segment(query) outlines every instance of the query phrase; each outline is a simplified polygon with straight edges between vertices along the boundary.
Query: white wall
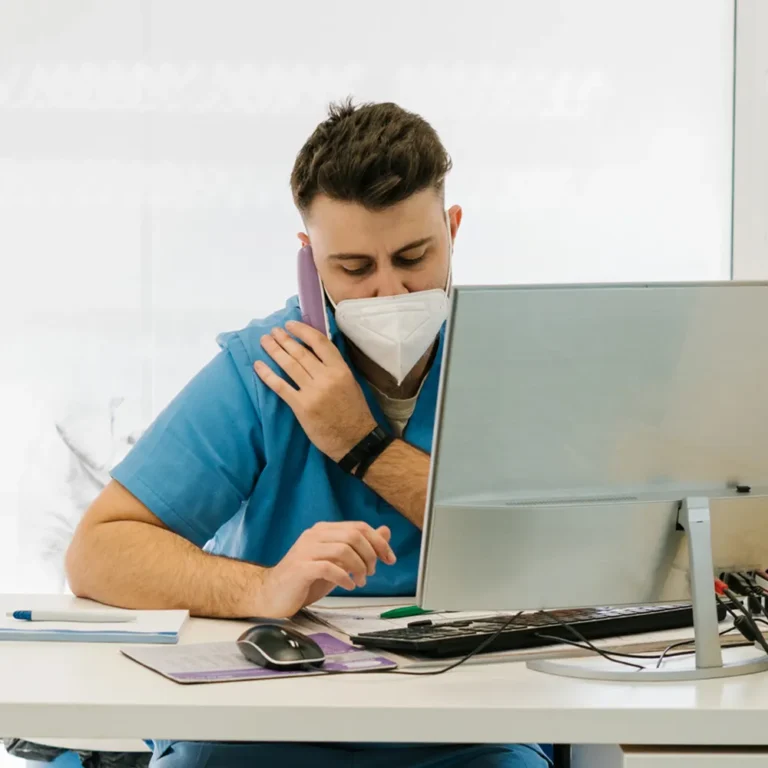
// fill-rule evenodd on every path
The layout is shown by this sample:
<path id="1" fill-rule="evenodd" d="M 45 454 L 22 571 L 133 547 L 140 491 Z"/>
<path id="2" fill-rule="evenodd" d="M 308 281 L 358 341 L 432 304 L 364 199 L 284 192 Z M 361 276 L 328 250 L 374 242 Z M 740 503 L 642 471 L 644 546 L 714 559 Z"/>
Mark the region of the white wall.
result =
<path id="1" fill-rule="evenodd" d="M 738 0 L 737 12 L 736 83 L 735 95 L 736 109 L 735 131 L 733 245 L 734 278 L 741 280 L 768 280 L 768 4 L 763 0 Z"/>
<path id="2" fill-rule="evenodd" d="M 442 0 L 391 0 L 384 9 L 347 0 L 254 3 L 247 0 L 0 0 L 0 324 L 0 425 L 0 590 L 15 586 L 12 523 L 19 513 L 18 489 L 31 485 L 22 472 L 41 457 L 57 403 L 99 402 L 119 394 L 140 402 L 148 418 L 215 352 L 214 334 L 274 310 L 295 290 L 296 216 L 287 183 L 294 156 L 332 99 L 394 100 L 422 114 L 436 126 L 456 162 L 447 197 L 465 208 L 465 221 L 456 250 L 455 278 L 460 282 L 724 279 L 729 273 L 733 3 L 729 0 L 581 0 L 577 3 L 479 0 L 473 4 Z"/>

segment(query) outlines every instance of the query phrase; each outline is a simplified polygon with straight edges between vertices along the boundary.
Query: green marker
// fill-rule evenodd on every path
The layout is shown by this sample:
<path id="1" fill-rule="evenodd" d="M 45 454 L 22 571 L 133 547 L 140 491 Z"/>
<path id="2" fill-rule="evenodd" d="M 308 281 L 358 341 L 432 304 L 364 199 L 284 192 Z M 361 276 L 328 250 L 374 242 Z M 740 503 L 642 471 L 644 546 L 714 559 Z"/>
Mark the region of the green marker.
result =
<path id="1" fill-rule="evenodd" d="M 403 618 L 422 615 L 431 613 L 434 611 L 422 609 L 417 606 L 404 606 L 388 610 L 380 614 L 380 618 L 385 619 L 392 619 Z"/>

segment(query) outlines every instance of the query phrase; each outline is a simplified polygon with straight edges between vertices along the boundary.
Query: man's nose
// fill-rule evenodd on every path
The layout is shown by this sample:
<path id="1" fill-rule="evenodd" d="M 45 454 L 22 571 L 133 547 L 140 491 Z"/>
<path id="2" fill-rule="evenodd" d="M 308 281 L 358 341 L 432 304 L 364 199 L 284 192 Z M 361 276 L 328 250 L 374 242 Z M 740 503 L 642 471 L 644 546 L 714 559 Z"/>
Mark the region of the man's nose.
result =
<path id="1" fill-rule="evenodd" d="M 401 295 L 409 292 L 407 287 L 403 284 L 402 276 L 398 275 L 397 271 L 391 268 L 379 269 L 376 278 L 375 295 L 381 297 Z"/>

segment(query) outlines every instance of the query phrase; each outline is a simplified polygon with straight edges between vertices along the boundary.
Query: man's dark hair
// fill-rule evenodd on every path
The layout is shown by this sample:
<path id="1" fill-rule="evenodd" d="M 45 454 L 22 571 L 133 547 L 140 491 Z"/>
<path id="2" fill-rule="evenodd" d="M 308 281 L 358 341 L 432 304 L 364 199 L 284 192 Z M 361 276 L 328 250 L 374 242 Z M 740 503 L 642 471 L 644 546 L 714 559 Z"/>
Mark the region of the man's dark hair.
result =
<path id="1" fill-rule="evenodd" d="M 433 127 L 419 115 L 409 112 L 393 103 L 371 103 L 355 106 L 349 100 L 329 106 L 329 118 L 318 125 L 297 156 L 291 176 L 291 185 L 294 201 L 304 216 L 317 195 L 324 194 L 335 200 L 358 203 L 372 210 L 379 210 L 402 201 L 419 191 L 432 187 L 442 194 L 445 177 L 451 168 L 451 160 Z"/>

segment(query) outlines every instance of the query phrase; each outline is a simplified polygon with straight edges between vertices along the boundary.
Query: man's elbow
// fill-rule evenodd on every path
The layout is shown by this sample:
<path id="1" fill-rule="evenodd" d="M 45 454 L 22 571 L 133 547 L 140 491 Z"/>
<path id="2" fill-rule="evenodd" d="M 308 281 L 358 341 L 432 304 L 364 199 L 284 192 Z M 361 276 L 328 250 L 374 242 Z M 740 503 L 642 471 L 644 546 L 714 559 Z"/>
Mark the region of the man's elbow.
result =
<path id="1" fill-rule="evenodd" d="M 65 574 L 70 590 L 78 597 L 91 597 L 88 580 L 88 565 L 93 559 L 87 554 L 90 546 L 89 540 L 94 532 L 87 528 L 80 526 L 76 531 L 67 549 L 65 557 Z"/>

